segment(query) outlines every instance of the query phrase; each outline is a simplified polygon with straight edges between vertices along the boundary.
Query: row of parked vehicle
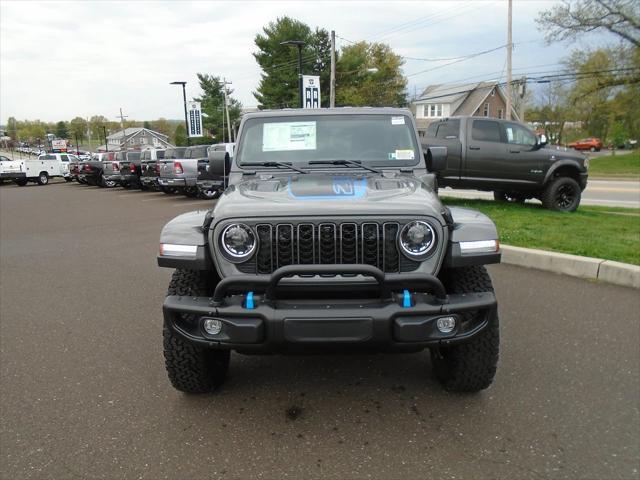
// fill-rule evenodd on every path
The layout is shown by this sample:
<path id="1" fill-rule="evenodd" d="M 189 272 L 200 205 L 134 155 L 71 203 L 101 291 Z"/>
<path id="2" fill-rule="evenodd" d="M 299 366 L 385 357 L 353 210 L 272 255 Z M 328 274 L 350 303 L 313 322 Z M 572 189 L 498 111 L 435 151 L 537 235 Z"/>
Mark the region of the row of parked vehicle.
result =
<path id="1" fill-rule="evenodd" d="M 69 169 L 70 178 L 80 183 L 108 188 L 120 186 L 126 189 L 155 190 L 168 194 L 180 193 L 190 197 L 214 199 L 220 196 L 225 186 L 225 176 L 229 169 L 234 149 L 233 142 L 211 145 L 200 145 L 189 147 L 177 147 L 165 149 L 151 149 L 140 151 L 125 151 L 97 153 L 89 160 L 83 161 L 79 159 L 70 162 Z"/>

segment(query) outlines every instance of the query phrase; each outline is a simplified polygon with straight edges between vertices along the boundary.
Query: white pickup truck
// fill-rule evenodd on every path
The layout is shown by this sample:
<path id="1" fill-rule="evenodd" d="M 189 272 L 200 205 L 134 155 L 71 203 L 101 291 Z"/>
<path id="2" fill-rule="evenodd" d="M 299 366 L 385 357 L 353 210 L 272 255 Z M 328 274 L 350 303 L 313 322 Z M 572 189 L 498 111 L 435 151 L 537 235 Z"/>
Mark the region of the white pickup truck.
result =
<path id="1" fill-rule="evenodd" d="M 29 182 L 35 182 L 41 185 L 45 185 L 49 183 L 49 179 L 53 177 L 63 177 L 67 181 L 71 181 L 69 166 L 69 161 L 79 161 L 75 155 L 63 153 L 54 153 L 39 155 L 37 159 L 30 159 L 12 160 L 5 156 L 0 156 L 0 178 L 2 181 L 9 180 L 20 186 L 24 186 Z"/>

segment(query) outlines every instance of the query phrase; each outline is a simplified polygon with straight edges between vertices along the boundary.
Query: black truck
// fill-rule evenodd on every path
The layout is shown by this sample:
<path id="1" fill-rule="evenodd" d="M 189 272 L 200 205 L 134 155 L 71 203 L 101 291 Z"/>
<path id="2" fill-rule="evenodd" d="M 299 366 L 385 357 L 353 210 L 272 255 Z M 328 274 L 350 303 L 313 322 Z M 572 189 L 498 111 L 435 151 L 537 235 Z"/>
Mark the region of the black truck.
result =
<path id="1" fill-rule="evenodd" d="M 494 198 L 498 201 L 523 203 L 527 199 L 538 198 L 545 208 L 561 211 L 575 211 L 579 205 L 582 191 L 586 188 L 588 172 L 588 158 L 573 150 L 548 148 L 544 136 L 538 137 L 527 127 L 517 122 L 483 117 L 452 117 L 436 121 L 430 124 L 422 141 L 426 147 L 443 146 L 447 148 L 447 158 L 446 167 L 437 173 L 438 186 L 465 189 L 474 189 L 494 192 Z"/>
<path id="2" fill-rule="evenodd" d="M 437 170 L 445 162 L 445 148 L 421 149 L 412 113 L 405 109 L 379 108 L 333 109 L 265 111 L 243 116 L 226 189 L 211 209 L 182 214 L 165 225 L 160 236 L 159 266 L 175 269 L 164 304 L 164 359 L 169 378 L 175 388 L 191 393 L 212 391 L 223 382 L 229 366 L 230 350 L 245 354 L 335 352 L 417 352 L 430 349 L 434 374 L 447 390 L 476 391 L 489 387 L 495 375 L 499 351 L 497 302 L 485 264 L 500 262 L 498 234 L 492 220 L 477 211 L 443 205 L 434 190 L 434 176 L 427 171 L 427 163 Z M 226 151 L 213 152 L 217 164 L 225 160 Z"/>

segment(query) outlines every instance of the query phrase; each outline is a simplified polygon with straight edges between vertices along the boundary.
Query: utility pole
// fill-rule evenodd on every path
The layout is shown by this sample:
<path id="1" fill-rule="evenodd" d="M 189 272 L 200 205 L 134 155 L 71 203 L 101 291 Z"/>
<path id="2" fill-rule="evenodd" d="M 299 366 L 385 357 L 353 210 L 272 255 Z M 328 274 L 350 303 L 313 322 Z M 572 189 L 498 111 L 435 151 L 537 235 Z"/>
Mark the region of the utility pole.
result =
<path id="1" fill-rule="evenodd" d="M 177 81 L 169 83 L 172 85 L 182 85 L 183 97 L 184 112 L 185 126 L 186 140 L 187 146 L 191 146 L 190 145 L 189 126 L 187 112 L 186 89 L 186 82 L 182 81 Z"/>
<path id="2" fill-rule="evenodd" d="M 228 103 L 227 90 L 226 86 L 232 84 L 232 82 L 227 82 L 225 77 L 224 79 L 223 77 L 223 88 L 225 108 L 227 124 L 228 134 L 228 139 L 230 143 L 232 141 L 231 128 L 229 113 L 228 108 Z"/>
<path id="3" fill-rule="evenodd" d="M 89 146 L 89 150 L 93 149 L 92 148 L 91 139 L 91 130 L 89 121 L 89 117 L 87 117 L 87 133 Z"/>
<path id="4" fill-rule="evenodd" d="M 335 61 L 336 63 L 335 54 L 335 32 L 333 29 L 331 32 L 331 54 L 330 83 L 330 108 L 335 108 L 335 80 L 336 68 Z"/>
<path id="5" fill-rule="evenodd" d="M 512 47 L 513 49 L 512 40 L 512 0 L 508 0 L 508 12 L 507 57 L 507 72 L 506 95 L 506 114 L 505 119 L 510 120 L 511 119 L 512 97 Z"/>
<path id="6" fill-rule="evenodd" d="M 126 134 L 124 126 L 124 119 L 128 117 L 128 116 L 123 115 L 122 110 L 122 108 L 120 108 L 120 115 L 119 115 L 121 126 L 122 132 L 123 138 L 122 136 L 122 141 L 125 147 L 125 151 L 126 149 L 126 144 L 125 140 Z"/>

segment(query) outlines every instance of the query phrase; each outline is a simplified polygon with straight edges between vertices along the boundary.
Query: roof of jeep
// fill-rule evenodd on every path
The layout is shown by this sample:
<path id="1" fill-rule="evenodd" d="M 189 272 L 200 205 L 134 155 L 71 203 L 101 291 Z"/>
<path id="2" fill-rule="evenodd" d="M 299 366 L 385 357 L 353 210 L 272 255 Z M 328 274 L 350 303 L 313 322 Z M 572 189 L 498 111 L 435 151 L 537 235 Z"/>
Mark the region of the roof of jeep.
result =
<path id="1" fill-rule="evenodd" d="M 267 117 L 296 116 L 310 116 L 333 115 L 356 115 L 360 114 L 367 115 L 376 114 L 395 115 L 411 115 L 410 109 L 390 107 L 341 107 L 337 108 L 305 109 L 292 109 L 262 110 L 258 112 L 248 113 L 243 116 L 245 119 Z"/>

